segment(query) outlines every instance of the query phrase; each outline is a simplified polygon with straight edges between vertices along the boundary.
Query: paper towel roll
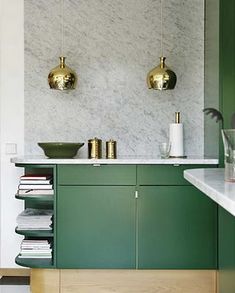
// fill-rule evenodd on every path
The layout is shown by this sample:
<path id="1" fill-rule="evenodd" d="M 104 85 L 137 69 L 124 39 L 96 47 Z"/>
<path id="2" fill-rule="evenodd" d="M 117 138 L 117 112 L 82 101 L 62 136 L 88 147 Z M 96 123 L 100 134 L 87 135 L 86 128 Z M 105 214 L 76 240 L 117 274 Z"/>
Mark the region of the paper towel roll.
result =
<path id="1" fill-rule="evenodd" d="M 179 157 L 184 156 L 184 152 L 183 135 L 183 124 L 181 123 L 171 123 L 169 129 L 169 139 L 171 143 L 171 145 L 170 156 L 175 157 Z"/>

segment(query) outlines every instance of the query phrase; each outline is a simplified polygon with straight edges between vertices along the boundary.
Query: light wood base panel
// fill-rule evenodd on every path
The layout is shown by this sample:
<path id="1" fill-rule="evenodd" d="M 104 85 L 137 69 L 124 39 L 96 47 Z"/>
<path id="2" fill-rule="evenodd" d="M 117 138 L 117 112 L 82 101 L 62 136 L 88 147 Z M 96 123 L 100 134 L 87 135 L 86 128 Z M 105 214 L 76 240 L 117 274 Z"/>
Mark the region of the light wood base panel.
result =
<path id="1" fill-rule="evenodd" d="M 4 268 L 0 269 L 0 276 L 30 276 L 30 269 L 15 269 Z"/>
<path id="2" fill-rule="evenodd" d="M 30 279 L 30 283 L 31 293 L 63 293 L 59 291 L 59 283 L 60 285 L 59 278 L 59 271 L 61 270 L 51 269 L 31 269 Z"/>
<path id="3" fill-rule="evenodd" d="M 212 270 L 71 270 L 73 269 L 63 270 L 59 273 L 59 270 L 37 269 L 31 269 L 31 293 L 100 293 L 169 293 L 216 293 L 216 271 Z M 61 286 L 61 291 L 59 291 L 59 286 Z"/>

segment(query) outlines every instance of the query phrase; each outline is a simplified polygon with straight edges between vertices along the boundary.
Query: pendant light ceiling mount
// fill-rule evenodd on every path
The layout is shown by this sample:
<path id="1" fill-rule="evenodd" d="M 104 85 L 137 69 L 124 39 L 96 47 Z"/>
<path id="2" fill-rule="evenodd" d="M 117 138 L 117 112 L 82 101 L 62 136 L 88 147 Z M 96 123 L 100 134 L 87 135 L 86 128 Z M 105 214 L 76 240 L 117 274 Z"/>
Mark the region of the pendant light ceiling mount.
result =
<path id="1" fill-rule="evenodd" d="M 77 76 L 75 72 L 75 71 L 68 67 L 65 63 L 65 58 L 63 54 L 64 50 L 64 0 L 61 0 L 61 49 L 60 64 L 56 67 L 51 70 L 48 76 L 48 82 L 51 89 L 59 90 L 63 91 L 64 90 L 76 89 L 77 80 Z"/>
<path id="2" fill-rule="evenodd" d="M 160 15 L 161 23 L 161 51 L 160 64 L 149 72 L 147 76 L 147 84 L 149 89 L 160 90 L 165 90 L 174 89 L 176 84 L 177 79 L 176 75 L 170 68 L 166 66 L 165 61 L 166 57 L 163 57 L 163 5 L 163 0 L 160 0 L 160 4 L 161 16 Z"/>

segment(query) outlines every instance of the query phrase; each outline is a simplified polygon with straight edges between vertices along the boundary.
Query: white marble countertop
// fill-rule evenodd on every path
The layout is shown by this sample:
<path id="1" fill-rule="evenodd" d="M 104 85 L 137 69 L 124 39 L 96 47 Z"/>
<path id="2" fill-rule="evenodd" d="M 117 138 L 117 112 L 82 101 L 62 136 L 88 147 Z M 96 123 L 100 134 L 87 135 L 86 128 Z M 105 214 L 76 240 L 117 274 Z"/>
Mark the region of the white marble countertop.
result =
<path id="1" fill-rule="evenodd" d="M 26 164 L 90 164 L 94 165 L 99 164 L 138 164 L 168 164 L 172 165 L 195 164 L 218 164 L 218 159 L 200 157 L 196 157 L 190 156 L 186 158 L 177 158 L 162 159 L 158 157 L 154 158 L 150 157 L 121 157 L 117 159 L 87 159 L 83 158 L 63 159 L 50 159 L 43 156 L 26 156 L 22 157 L 16 157 L 11 159 L 11 163 Z"/>
<path id="2" fill-rule="evenodd" d="M 184 178 L 186 179 L 213 200 L 234 216 L 235 216 L 235 183 L 225 182 L 224 179 L 224 169 L 220 168 L 214 169 L 200 169 L 184 170 Z"/>

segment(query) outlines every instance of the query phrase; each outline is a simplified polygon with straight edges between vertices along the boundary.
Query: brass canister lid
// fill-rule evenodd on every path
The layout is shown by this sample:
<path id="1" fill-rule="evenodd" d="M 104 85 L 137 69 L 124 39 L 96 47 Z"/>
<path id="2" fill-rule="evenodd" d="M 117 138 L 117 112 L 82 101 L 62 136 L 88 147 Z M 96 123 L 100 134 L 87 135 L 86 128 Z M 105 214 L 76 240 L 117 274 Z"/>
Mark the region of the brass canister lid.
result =
<path id="1" fill-rule="evenodd" d="M 87 141 L 93 143 L 98 142 L 102 142 L 102 140 L 97 138 L 97 137 L 90 139 Z"/>

